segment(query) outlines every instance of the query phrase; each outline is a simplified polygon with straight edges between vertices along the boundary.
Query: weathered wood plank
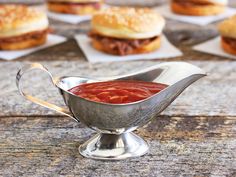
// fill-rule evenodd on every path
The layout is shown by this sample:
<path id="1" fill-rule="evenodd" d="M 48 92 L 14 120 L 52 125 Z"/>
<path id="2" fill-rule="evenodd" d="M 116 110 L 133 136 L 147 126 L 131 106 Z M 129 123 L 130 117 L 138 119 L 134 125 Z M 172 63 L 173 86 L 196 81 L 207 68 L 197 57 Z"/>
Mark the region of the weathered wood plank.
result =
<path id="1" fill-rule="evenodd" d="M 236 116 L 236 100 L 234 96 L 236 95 L 236 62 L 205 61 L 207 62 L 190 62 L 202 68 L 209 73 L 209 76 L 202 79 L 186 90 L 163 114 L 168 115 L 191 115 L 228 116 Z M 58 115 L 58 114 L 31 103 L 20 96 L 15 85 L 15 76 L 18 68 L 26 62 L 17 63 L 19 62 L 4 62 L 0 64 L 0 69 L 1 73 L 0 78 L 0 87 L 1 91 L 0 96 L 1 97 L 0 104 L 0 116 L 13 116 L 36 115 Z M 107 64 L 101 64 L 91 65 L 83 61 L 71 62 L 59 62 L 43 62 L 55 76 L 74 75 L 82 75 L 94 77 L 103 76 L 105 72 L 107 77 L 108 76 L 123 74 L 140 69 L 157 63 L 153 61 L 140 62 L 127 62 Z M 46 75 L 40 72 L 35 72 L 24 76 L 25 84 L 29 92 L 42 98 L 61 105 L 62 107 L 64 105 L 62 100 L 57 91 L 49 82 L 49 80 Z"/>
<path id="2" fill-rule="evenodd" d="M 174 117 L 162 116 L 155 120 L 144 128 L 140 128 L 136 133 L 143 137 L 150 145 L 150 152 L 143 157 L 120 161 L 111 162 L 107 161 L 96 161 L 84 158 L 78 154 L 78 146 L 94 134 L 92 131 L 79 124 L 73 122 L 66 118 L 60 117 L 41 118 L 39 117 L 6 117 L 0 118 L 0 176 L 56 176 L 60 175 L 73 176 L 147 176 L 155 177 L 160 176 L 236 176 L 236 143 L 235 139 L 236 127 L 236 117 Z"/>

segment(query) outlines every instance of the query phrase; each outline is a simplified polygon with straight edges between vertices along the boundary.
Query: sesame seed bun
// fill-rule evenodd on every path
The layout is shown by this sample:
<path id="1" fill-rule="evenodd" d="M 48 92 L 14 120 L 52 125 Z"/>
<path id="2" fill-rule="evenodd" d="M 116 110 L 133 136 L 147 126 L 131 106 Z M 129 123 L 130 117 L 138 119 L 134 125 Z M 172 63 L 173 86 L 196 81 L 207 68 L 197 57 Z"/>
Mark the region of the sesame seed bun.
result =
<path id="1" fill-rule="evenodd" d="M 230 18 L 225 20 L 218 25 L 218 29 L 220 34 L 222 34 L 220 35 L 226 37 L 235 38 L 236 40 L 236 15 Z"/>
<path id="2" fill-rule="evenodd" d="M 23 5 L 0 5 L 0 38 L 4 38 L 9 37 L 16 36 L 35 31 L 43 30 L 48 28 L 48 21 L 47 17 L 45 13 Z"/>
<path id="3" fill-rule="evenodd" d="M 48 1 L 47 4 L 48 10 L 53 12 L 69 14 L 86 15 L 90 15 L 95 13 L 101 9 L 102 7 L 102 0 L 55 0 L 51 1 Z"/>
<path id="4" fill-rule="evenodd" d="M 0 50 L 17 50 L 29 48 L 40 45 L 44 44 L 46 42 L 48 31 L 48 20 L 46 14 L 42 12 L 32 8 L 22 5 L 0 5 Z"/>
<path id="5" fill-rule="evenodd" d="M 163 29 L 165 25 L 165 21 L 163 17 L 154 11 L 146 8 L 140 8 L 138 9 L 125 7 L 121 8 L 117 7 L 106 9 L 95 14 L 92 19 L 92 31 L 101 35 L 111 37 L 123 39 L 141 39 L 150 38 L 161 35 Z"/>
<path id="6" fill-rule="evenodd" d="M 224 12 L 226 8 L 227 2 L 223 2 L 210 0 L 191 0 L 182 2 L 180 1 L 172 0 L 171 4 L 171 8 L 174 13 L 183 15 L 196 16 L 207 16 L 220 14 Z M 210 3 L 202 5 L 199 3 Z M 187 4 L 188 3 L 190 4 Z"/>
<path id="7" fill-rule="evenodd" d="M 232 16 L 232 17 L 225 20 L 218 25 L 218 29 L 221 36 L 221 45 L 225 52 L 229 53 L 230 54 L 236 55 L 236 15 L 234 16 Z"/>

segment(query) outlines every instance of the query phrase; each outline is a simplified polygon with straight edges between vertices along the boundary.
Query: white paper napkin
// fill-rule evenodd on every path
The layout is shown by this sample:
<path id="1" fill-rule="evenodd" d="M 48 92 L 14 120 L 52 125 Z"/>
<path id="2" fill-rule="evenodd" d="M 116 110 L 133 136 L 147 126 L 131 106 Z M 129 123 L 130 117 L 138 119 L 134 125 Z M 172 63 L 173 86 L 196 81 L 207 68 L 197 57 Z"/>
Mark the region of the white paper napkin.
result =
<path id="1" fill-rule="evenodd" d="M 169 42 L 165 36 L 162 36 L 161 46 L 160 49 L 154 52 L 145 54 L 132 55 L 124 56 L 120 56 L 110 55 L 99 51 L 95 49 L 91 46 L 90 39 L 87 35 L 76 35 L 75 38 L 78 44 L 79 45 L 86 56 L 89 62 L 93 63 L 104 62 L 113 62 L 137 60 L 150 59 L 157 59 L 170 58 L 175 57 L 182 56 L 182 52 L 179 50 Z"/>
<path id="2" fill-rule="evenodd" d="M 43 45 L 36 47 L 35 47 L 28 49 L 21 50 L 7 51 L 0 51 L 0 58 L 3 59 L 8 60 L 12 60 L 23 56 L 34 52 L 37 51 L 50 47 L 57 44 L 62 43 L 66 41 L 66 38 L 61 36 L 50 34 L 48 36 L 47 42 Z"/>
<path id="3" fill-rule="evenodd" d="M 220 56 L 229 58 L 236 59 L 236 56 L 234 55 L 229 54 L 224 51 L 221 46 L 221 37 L 217 37 L 201 44 L 197 45 L 193 47 L 194 50 L 206 53 Z"/>
<path id="4" fill-rule="evenodd" d="M 87 21 L 91 19 L 92 16 L 90 15 L 86 15 L 82 16 L 78 15 L 64 14 L 57 13 L 51 12 L 47 12 L 49 18 L 50 18 L 61 21 L 73 24 L 77 24 L 83 21 Z"/>
<path id="5" fill-rule="evenodd" d="M 227 18 L 235 14 L 236 13 L 236 9 L 235 8 L 231 8 L 227 7 L 226 11 L 223 13 L 218 15 L 210 16 L 191 16 L 179 15 L 172 12 L 168 4 L 163 6 L 154 8 L 155 10 L 164 16 L 170 19 L 176 20 L 180 21 L 194 24 L 202 26 L 209 24 L 213 22 Z"/>

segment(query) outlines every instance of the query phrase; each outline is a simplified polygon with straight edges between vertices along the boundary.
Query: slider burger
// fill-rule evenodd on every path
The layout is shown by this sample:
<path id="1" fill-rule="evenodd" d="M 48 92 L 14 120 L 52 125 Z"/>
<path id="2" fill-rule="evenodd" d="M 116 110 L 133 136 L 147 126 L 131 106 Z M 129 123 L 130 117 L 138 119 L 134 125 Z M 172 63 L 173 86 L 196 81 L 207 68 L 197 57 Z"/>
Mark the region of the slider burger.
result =
<path id="1" fill-rule="evenodd" d="M 220 23 L 218 27 L 221 35 L 221 45 L 225 52 L 226 52 L 230 54 L 236 55 L 236 15 Z"/>
<path id="2" fill-rule="evenodd" d="M 206 16 L 219 14 L 224 12 L 228 3 L 228 0 L 172 0 L 171 3 L 171 8 L 174 13 L 185 15 L 196 16 Z"/>
<path id="3" fill-rule="evenodd" d="M 0 50 L 16 50 L 29 48 L 40 45 L 44 44 L 46 42 L 48 31 L 48 20 L 46 15 L 42 12 L 26 6 L 20 5 L 0 5 Z"/>
<path id="4" fill-rule="evenodd" d="M 145 53 L 151 52 L 156 50 L 160 47 L 161 41 L 161 37 L 162 31 L 165 25 L 165 19 L 157 13 L 149 9 L 145 8 L 138 8 L 140 9 L 130 8 L 127 7 L 123 8 L 114 7 L 100 12 L 95 14 L 92 19 L 92 29 L 89 35 L 92 39 L 92 46 L 96 49 L 110 54 L 117 55 L 125 55 Z"/>
<path id="5" fill-rule="evenodd" d="M 55 12 L 60 13 L 73 14 L 82 15 L 86 15 L 93 14 L 102 8 L 102 0 L 47 0 L 47 5 L 49 10 Z"/>

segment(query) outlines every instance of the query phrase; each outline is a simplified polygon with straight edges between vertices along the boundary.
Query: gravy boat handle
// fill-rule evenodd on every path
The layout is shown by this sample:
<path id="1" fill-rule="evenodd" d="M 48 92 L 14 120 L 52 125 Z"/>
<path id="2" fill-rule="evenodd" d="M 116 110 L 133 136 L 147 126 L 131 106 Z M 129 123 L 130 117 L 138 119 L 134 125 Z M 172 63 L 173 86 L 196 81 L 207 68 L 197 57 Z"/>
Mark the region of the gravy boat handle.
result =
<path id="1" fill-rule="evenodd" d="M 55 105 L 47 102 L 38 98 L 35 97 L 24 92 L 21 87 L 21 79 L 24 74 L 30 71 L 35 69 L 39 69 L 45 72 L 49 75 L 51 80 L 54 85 L 57 85 L 54 83 L 56 83 L 50 72 L 42 65 L 38 63 L 31 63 L 33 64 L 28 64 L 22 67 L 18 72 L 16 76 L 16 84 L 19 91 L 22 96 L 23 96 L 30 101 L 39 105 L 55 111 L 60 113 L 73 119 L 78 122 L 78 120 L 73 117 L 68 110 L 65 109 Z"/>

